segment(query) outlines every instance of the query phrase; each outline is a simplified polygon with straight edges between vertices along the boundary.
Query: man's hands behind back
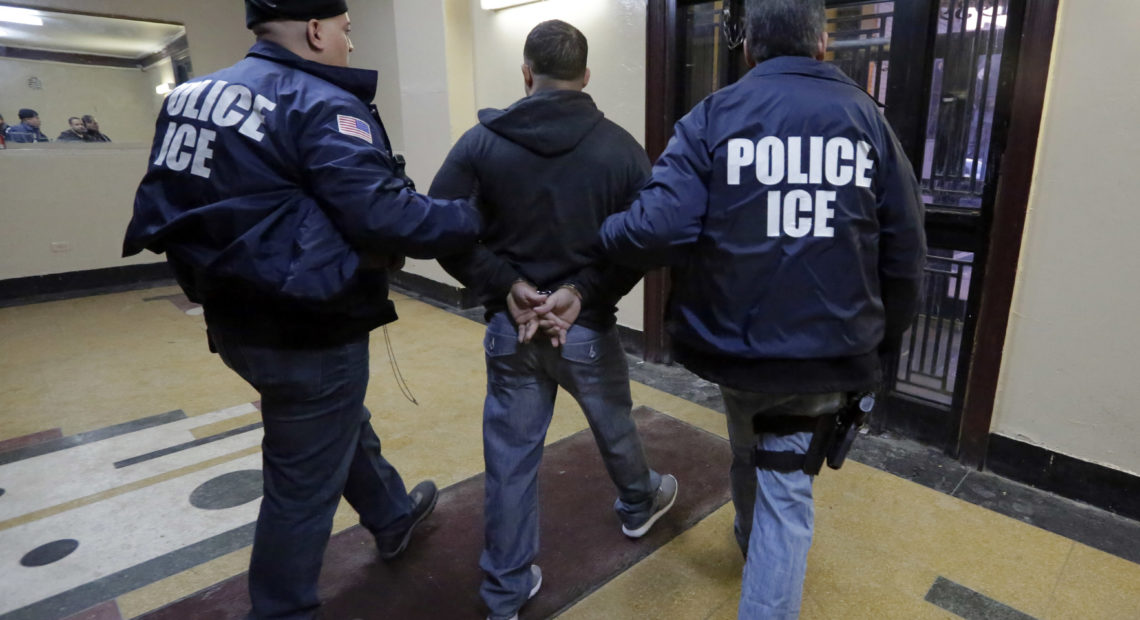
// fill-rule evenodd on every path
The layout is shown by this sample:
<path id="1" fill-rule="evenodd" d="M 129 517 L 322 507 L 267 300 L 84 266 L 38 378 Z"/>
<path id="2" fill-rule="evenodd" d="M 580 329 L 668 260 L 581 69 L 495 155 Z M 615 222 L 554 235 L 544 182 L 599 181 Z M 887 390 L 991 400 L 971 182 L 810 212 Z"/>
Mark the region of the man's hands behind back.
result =
<path id="1" fill-rule="evenodd" d="M 518 329 L 519 335 L 519 343 L 529 342 L 533 338 L 539 327 L 539 318 L 534 309 L 547 301 L 547 295 L 539 293 L 535 287 L 528 282 L 520 280 L 513 284 L 507 298 L 508 309 Z"/>
<path id="2" fill-rule="evenodd" d="M 514 284 L 507 298 L 508 308 L 519 330 L 519 343 L 530 342 L 539 331 L 551 339 L 552 346 L 557 347 L 566 343 L 566 334 L 577 319 L 581 310 L 581 298 L 574 289 L 565 286 L 550 294 L 540 293 L 534 286 L 522 280 Z"/>

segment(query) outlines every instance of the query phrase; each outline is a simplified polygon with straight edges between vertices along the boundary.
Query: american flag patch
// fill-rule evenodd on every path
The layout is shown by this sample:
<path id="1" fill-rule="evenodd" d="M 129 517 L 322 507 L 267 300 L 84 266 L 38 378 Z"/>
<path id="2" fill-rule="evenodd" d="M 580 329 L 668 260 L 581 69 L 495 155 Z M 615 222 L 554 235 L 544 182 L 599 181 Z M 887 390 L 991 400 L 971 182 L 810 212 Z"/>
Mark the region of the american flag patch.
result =
<path id="1" fill-rule="evenodd" d="M 360 138 L 367 141 L 370 144 L 374 143 L 370 126 L 366 121 L 351 116 L 337 115 L 338 131 L 343 134 Z"/>

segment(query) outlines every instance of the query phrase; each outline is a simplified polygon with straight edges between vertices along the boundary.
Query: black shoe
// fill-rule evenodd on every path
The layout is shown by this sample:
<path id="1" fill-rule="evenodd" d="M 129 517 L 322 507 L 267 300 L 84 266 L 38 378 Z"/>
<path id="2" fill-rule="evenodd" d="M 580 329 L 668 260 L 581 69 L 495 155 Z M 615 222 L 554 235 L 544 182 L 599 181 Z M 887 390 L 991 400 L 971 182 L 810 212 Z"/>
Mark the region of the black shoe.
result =
<path id="1" fill-rule="evenodd" d="M 413 504 L 410 522 L 405 530 L 401 532 L 384 536 L 376 536 L 376 541 L 381 559 L 386 560 L 394 559 L 404 551 L 408 544 L 416 526 L 432 512 L 438 500 L 438 491 L 435 483 L 429 480 L 417 484 L 409 494 Z"/>

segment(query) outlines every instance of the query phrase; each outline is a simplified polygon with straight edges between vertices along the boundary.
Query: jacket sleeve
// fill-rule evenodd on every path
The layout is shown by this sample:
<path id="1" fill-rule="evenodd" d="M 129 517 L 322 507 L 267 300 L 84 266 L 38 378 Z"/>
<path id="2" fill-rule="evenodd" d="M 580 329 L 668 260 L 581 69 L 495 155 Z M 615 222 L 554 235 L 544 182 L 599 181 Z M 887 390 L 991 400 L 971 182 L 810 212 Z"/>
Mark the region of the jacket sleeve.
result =
<path id="1" fill-rule="evenodd" d="M 442 267 L 466 287 L 485 297 L 506 297 L 515 281 L 523 278 L 508 261 L 495 254 L 480 242 L 467 250 L 441 258 L 439 262 Z M 432 182 L 429 195 L 438 199 L 458 199 L 470 197 L 477 203 L 478 179 L 474 164 L 474 134 L 470 131 L 456 143 Z"/>
<path id="2" fill-rule="evenodd" d="M 892 131 L 886 127 L 887 150 L 882 154 L 877 195 L 877 208 L 880 226 L 879 249 L 879 275 L 886 320 L 886 326 L 883 347 L 894 348 L 917 314 L 927 252 L 924 224 L 924 202 L 911 165 Z"/>
<path id="3" fill-rule="evenodd" d="M 707 209 L 708 185 L 712 170 L 711 156 L 704 136 L 707 124 L 707 104 L 702 102 L 676 124 L 674 136 L 653 169 L 651 180 L 628 211 L 611 216 L 604 222 L 601 233 L 602 244 L 609 258 L 623 264 L 645 268 L 669 263 L 677 248 L 693 243 L 698 239 Z"/>
<path id="4" fill-rule="evenodd" d="M 599 299 L 610 299 L 617 300 L 629 293 L 644 275 L 644 270 L 621 265 L 605 259 L 585 267 L 563 283 L 575 286 L 582 295 L 584 302 Z M 632 146 L 626 164 L 626 185 L 624 189 L 624 198 L 619 209 L 615 213 L 627 212 L 650 177 L 651 165 L 644 149 L 631 138 Z"/>
<path id="5" fill-rule="evenodd" d="M 329 104 L 303 127 L 300 152 L 301 170 L 307 170 L 307 188 L 347 240 L 362 251 L 386 255 L 399 254 L 422 259 L 433 258 L 466 249 L 477 240 L 482 225 L 481 216 L 466 200 L 434 200 L 412 190 L 401 176 L 391 155 L 363 138 L 344 134 L 338 130 L 337 114 L 360 118 L 363 113 L 354 106 L 333 103 Z"/>
<path id="6" fill-rule="evenodd" d="M 612 263 L 602 265 L 594 264 L 582 269 L 559 285 L 573 285 L 582 295 L 583 303 L 593 302 L 599 299 L 612 299 L 617 300 L 627 295 L 642 278 L 644 274 L 643 270 Z"/>

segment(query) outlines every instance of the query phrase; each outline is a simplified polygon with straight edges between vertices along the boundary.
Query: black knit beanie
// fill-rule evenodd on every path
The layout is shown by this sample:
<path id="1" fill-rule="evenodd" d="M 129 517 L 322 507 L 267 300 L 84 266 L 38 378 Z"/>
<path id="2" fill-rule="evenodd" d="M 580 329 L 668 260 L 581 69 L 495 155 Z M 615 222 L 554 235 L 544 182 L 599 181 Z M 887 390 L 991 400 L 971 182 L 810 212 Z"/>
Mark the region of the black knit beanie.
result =
<path id="1" fill-rule="evenodd" d="M 346 13 L 348 9 L 346 0 L 245 0 L 247 19 L 247 28 L 252 29 L 256 24 L 272 21 L 284 20 L 295 21 L 306 21 L 310 19 L 325 19 Z"/>

